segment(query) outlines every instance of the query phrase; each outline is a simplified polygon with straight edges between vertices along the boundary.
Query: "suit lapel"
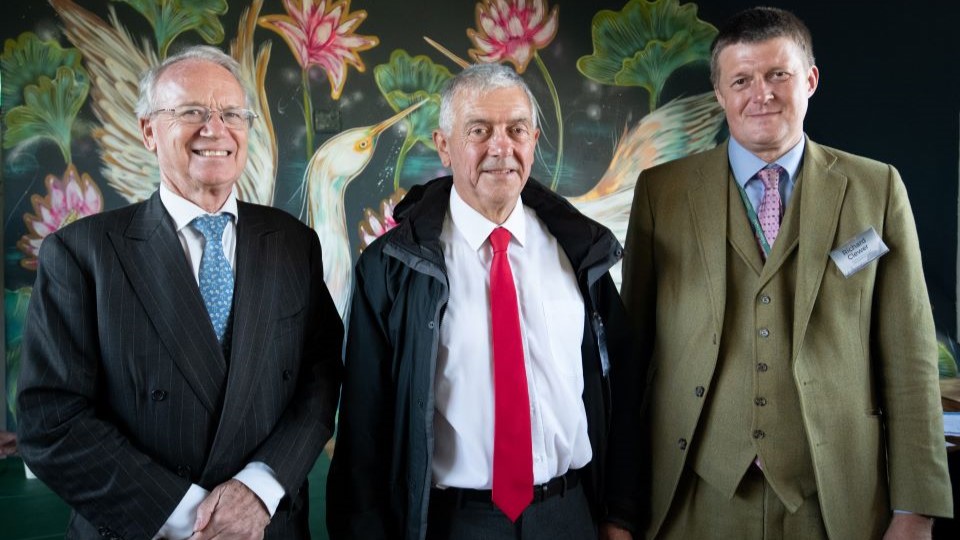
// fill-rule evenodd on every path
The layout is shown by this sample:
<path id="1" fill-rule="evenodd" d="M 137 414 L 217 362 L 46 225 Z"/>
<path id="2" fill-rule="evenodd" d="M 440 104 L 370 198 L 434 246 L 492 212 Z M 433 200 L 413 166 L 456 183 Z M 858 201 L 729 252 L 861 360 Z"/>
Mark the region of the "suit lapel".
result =
<path id="1" fill-rule="evenodd" d="M 265 368 L 264 352 L 272 326 L 270 318 L 274 311 L 274 302 L 278 295 L 275 290 L 279 280 L 277 275 L 281 233 L 264 219 L 264 213 L 253 206 L 238 201 L 238 208 L 235 287 L 233 308 L 232 345 L 223 411 L 211 451 L 210 462 L 215 463 L 218 456 L 226 453 L 237 431 L 243 424 L 251 400 L 249 395 L 259 379 L 260 372 Z"/>
<path id="2" fill-rule="evenodd" d="M 793 348 L 792 355 L 795 359 L 803 340 L 824 273 L 829 263 L 829 252 L 833 246 L 847 182 L 847 177 L 832 168 L 837 158 L 824 148 L 807 139 L 802 176 L 804 185 L 800 194 L 800 213 L 798 271 L 794 311 Z"/>
<path id="3" fill-rule="evenodd" d="M 728 169 L 727 144 L 722 144 L 705 156 L 698 173 L 700 182 L 690 190 L 688 197 L 702 259 L 704 264 L 715 317 L 718 324 L 717 333 L 721 330 L 725 307 L 726 291 L 726 239 L 728 208 L 727 183 Z"/>
<path id="4" fill-rule="evenodd" d="M 141 205 L 123 234 L 111 232 L 109 236 L 125 273 L 159 336 L 190 387 L 207 410 L 216 415 L 223 388 L 226 368 L 222 354 L 193 275 L 187 264 L 183 250 L 170 219 L 159 198 L 159 192 L 155 194 Z"/>

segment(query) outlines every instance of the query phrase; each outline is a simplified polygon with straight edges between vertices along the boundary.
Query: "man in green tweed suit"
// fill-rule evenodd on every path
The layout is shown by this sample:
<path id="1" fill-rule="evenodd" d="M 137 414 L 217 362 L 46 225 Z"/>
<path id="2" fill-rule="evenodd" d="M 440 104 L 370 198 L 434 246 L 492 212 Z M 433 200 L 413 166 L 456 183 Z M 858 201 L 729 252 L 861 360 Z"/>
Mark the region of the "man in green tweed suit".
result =
<path id="1" fill-rule="evenodd" d="M 942 428 L 935 334 L 913 217 L 902 181 L 894 167 L 816 144 L 803 135 L 803 117 L 819 80 L 808 29 L 794 15 L 776 8 L 753 8 L 740 13 L 722 26 L 712 48 L 711 79 L 728 121 L 731 138 L 716 149 L 646 171 L 638 179 L 626 246 L 623 293 L 644 353 L 652 357 L 649 396 L 651 505 L 646 537 L 768 539 L 930 538 L 933 516 L 952 516 L 952 505 Z"/>

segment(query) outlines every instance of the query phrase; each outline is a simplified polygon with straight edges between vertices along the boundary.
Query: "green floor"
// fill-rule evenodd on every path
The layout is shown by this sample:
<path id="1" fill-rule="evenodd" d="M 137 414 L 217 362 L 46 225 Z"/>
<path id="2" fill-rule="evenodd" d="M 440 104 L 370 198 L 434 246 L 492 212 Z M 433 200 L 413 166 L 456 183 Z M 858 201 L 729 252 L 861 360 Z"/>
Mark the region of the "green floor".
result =
<path id="1" fill-rule="evenodd" d="M 16 458 L 0 459 L 0 533 L 0 540 L 25 540 L 58 539 L 63 537 L 69 514 L 69 508 L 39 480 L 29 480 L 25 478 L 22 461 Z M 313 539 L 325 540 L 327 536 L 324 524 L 325 506 L 325 486 L 329 460 L 324 453 L 320 458 L 309 475 L 310 487 L 310 503 L 311 511 L 310 522 Z"/>

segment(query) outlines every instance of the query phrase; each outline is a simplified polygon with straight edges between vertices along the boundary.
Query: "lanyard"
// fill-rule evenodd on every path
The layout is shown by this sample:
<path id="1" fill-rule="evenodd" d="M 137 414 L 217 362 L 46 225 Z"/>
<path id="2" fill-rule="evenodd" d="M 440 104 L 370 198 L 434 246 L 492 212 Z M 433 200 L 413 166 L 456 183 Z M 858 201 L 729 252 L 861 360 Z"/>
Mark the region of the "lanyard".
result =
<path id="1" fill-rule="evenodd" d="M 737 187 L 746 210 L 748 218 L 754 230 L 755 235 L 763 252 L 764 258 L 769 255 L 771 248 L 766 239 L 755 210 L 746 193 L 744 187 L 734 179 L 732 180 Z"/>

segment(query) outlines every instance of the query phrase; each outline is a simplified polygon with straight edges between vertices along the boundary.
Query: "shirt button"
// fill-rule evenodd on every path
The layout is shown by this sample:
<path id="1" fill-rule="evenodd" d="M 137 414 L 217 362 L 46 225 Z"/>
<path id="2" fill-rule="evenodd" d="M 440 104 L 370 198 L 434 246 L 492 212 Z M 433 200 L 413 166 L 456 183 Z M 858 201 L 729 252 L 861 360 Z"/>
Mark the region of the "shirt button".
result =
<path id="1" fill-rule="evenodd" d="M 762 362 L 757 364 L 756 368 L 758 372 L 766 372 L 768 369 L 768 365 L 765 363 L 763 363 Z"/>
<path id="2" fill-rule="evenodd" d="M 167 391 L 160 389 L 156 389 L 151 392 L 151 398 L 155 401 L 161 401 L 165 400 L 168 394 Z"/>
<path id="3" fill-rule="evenodd" d="M 757 406 L 764 406 L 767 404 L 767 400 L 763 397 L 757 397 L 754 401 Z"/>
<path id="4" fill-rule="evenodd" d="M 766 328 L 761 328 L 759 331 L 759 335 L 764 338 L 768 337 L 770 333 L 768 329 Z"/>
<path id="5" fill-rule="evenodd" d="M 697 386 L 695 389 L 695 393 L 696 397 L 701 397 L 705 394 L 705 390 L 703 386 Z"/>
<path id="6" fill-rule="evenodd" d="M 760 430 L 755 430 L 753 433 L 753 438 L 756 439 L 762 439 L 766 436 L 765 435 L 764 431 Z"/>
<path id="7" fill-rule="evenodd" d="M 763 304 L 770 304 L 771 300 L 770 296 L 764 294 L 760 296 L 760 302 Z"/>
<path id="8" fill-rule="evenodd" d="M 678 446 L 680 450 L 685 450 L 687 446 L 687 440 L 684 438 L 680 438 L 678 441 Z"/>

